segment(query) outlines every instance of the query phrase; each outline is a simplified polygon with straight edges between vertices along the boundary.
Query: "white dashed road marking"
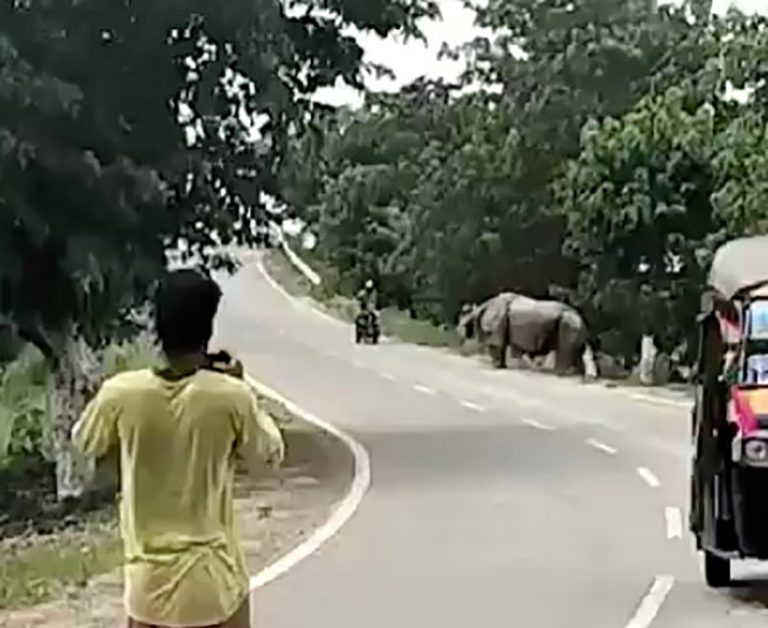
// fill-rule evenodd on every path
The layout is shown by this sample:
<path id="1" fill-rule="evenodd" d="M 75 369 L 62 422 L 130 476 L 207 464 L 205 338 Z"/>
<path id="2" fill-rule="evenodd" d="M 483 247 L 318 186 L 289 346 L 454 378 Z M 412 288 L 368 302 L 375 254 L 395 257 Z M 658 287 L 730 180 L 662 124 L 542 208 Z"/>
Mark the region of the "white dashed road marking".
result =
<path id="1" fill-rule="evenodd" d="M 554 429 L 553 427 L 537 421 L 532 419 L 522 419 L 522 423 L 530 427 L 543 431 L 553 431 Z"/>
<path id="2" fill-rule="evenodd" d="M 381 377 L 386 380 L 389 381 L 393 382 L 397 381 L 397 378 L 393 375 L 389 373 L 381 373 Z"/>
<path id="3" fill-rule="evenodd" d="M 658 614 L 666 598 L 670 592 L 674 584 L 674 578 L 671 576 L 657 576 L 650 589 L 641 602 L 635 613 L 624 628 L 648 628 L 652 623 Z"/>
<path id="4" fill-rule="evenodd" d="M 682 514 L 680 509 L 676 507 L 667 507 L 665 510 L 665 514 L 667 530 L 667 535 L 668 539 L 677 539 L 682 538 L 683 530 Z"/>
<path id="5" fill-rule="evenodd" d="M 466 409 L 476 412 L 480 412 L 481 413 L 487 411 L 484 407 L 475 403 L 468 401 L 460 401 L 460 405 Z"/>
<path id="6" fill-rule="evenodd" d="M 616 455 L 618 450 L 598 440 L 594 439 L 588 439 L 586 442 L 592 447 L 600 451 L 609 455 Z"/>
<path id="7" fill-rule="evenodd" d="M 436 395 L 436 391 L 429 387 L 419 384 L 414 384 L 413 389 L 421 393 L 432 396 Z"/>
<path id="8" fill-rule="evenodd" d="M 661 486 L 661 482 L 657 476 L 651 471 L 647 468 L 643 467 L 638 467 L 637 470 L 638 475 L 650 486 L 654 488 Z"/>

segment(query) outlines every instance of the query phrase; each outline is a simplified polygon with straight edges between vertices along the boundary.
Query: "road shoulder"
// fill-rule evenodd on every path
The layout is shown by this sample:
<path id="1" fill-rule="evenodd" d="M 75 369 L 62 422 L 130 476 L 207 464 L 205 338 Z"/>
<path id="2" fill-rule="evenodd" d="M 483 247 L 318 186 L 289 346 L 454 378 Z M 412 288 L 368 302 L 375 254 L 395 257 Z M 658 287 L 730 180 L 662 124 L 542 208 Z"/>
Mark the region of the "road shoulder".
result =
<path id="1" fill-rule="evenodd" d="M 237 487 L 236 504 L 247 561 L 251 574 L 259 572 L 308 539 L 314 531 L 326 522 L 347 493 L 353 478 L 355 461 L 350 448 L 333 434 L 294 416 L 285 427 L 287 458 L 282 468 L 258 480 L 240 480 Z M 84 590 L 68 593 L 63 599 L 35 607 L 3 612 L 0 616 L 0 628 L 61 628 L 75 626 L 86 628 L 113 628 L 123 621 L 121 573 L 114 572 L 93 580 Z"/>

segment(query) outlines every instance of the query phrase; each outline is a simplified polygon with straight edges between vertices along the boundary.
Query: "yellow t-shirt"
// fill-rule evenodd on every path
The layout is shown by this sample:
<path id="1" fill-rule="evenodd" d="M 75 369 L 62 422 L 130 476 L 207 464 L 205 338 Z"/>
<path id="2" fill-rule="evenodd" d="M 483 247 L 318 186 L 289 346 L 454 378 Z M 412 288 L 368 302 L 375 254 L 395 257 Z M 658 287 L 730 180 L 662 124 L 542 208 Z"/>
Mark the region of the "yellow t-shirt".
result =
<path id="1" fill-rule="evenodd" d="M 233 492 L 235 457 L 240 457 L 253 469 L 255 464 L 279 464 L 285 452 L 280 432 L 270 417 L 258 407 L 255 395 L 245 382 L 205 369 L 177 381 L 168 381 L 149 369 L 123 373 L 107 381 L 87 407 L 72 433 L 76 446 L 86 455 L 96 457 L 106 454 L 114 446 L 119 446 L 121 477 L 120 516 L 126 563 L 125 605 L 130 617 L 150 625 L 187 626 L 220 624 L 232 615 L 248 594 L 249 579 L 233 514 Z"/>

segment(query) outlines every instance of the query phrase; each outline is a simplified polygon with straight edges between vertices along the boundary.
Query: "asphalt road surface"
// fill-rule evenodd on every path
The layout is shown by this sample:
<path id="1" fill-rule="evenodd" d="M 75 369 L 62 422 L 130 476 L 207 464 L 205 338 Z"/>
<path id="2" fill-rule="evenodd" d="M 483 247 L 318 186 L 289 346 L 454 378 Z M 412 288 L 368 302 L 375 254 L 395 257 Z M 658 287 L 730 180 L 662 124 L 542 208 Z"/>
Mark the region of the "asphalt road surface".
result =
<path id="1" fill-rule="evenodd" d="M 356 514 L 332 540 L 289 572 L 256 593 L 257 625 L 272 628 L 555 628 L 692 628 L 765 626 L 768 583 L 768 569 L 740 564 L 735 572 L 754 581 L 731 591 L 713 592 L 705 588 L 687 527 L 689 412 L 684 403 L 564 379 L 517 371 L 496 372 L 476 361 L 410 345 L 389 343 L 376 347 L 355 346 L 350 327 L 328 319 L 274 289 L 253 263 L 224 283 L 225 296 L 218 324 L 218 340 L 244 358 L 249 372 L 316 415 L 346 430 L 371 453 L 372 485 Z"/>

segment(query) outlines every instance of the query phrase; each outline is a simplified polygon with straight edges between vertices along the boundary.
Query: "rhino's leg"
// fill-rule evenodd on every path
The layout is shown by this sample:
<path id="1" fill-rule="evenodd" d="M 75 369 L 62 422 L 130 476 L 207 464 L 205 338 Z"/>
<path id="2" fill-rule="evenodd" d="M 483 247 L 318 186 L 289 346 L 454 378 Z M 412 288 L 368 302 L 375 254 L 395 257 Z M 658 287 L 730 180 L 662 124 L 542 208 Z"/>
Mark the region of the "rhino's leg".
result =
<path id="1" fill-rule="evenodd" d="M 587 345 L 587 340 L 586 328 L 580 315 L 574 311 L 566 311 L 561 317 L 558 325 L 557 342 L 557 363 L 556 368 L 559 373 L 568 374 L 580 371 L 585 365 L 583 355 Z"/>
<path id="2" fill-rule="evenodd" d="M 495 368 L 503 369 L 507 367 L 506 352 L 506 347 L 502 346 L 494 345 L 489 345 L 488 348 L 490 357 L 493 364 Z"/>
<path id="3" fill-rule="evenodd" d="M 572 373 L 575 367 L 573 356 L 573 351 L 567 347 L 558 347 L 554 354 L 554 369 L 557 374 L 566 375 Z"/>

